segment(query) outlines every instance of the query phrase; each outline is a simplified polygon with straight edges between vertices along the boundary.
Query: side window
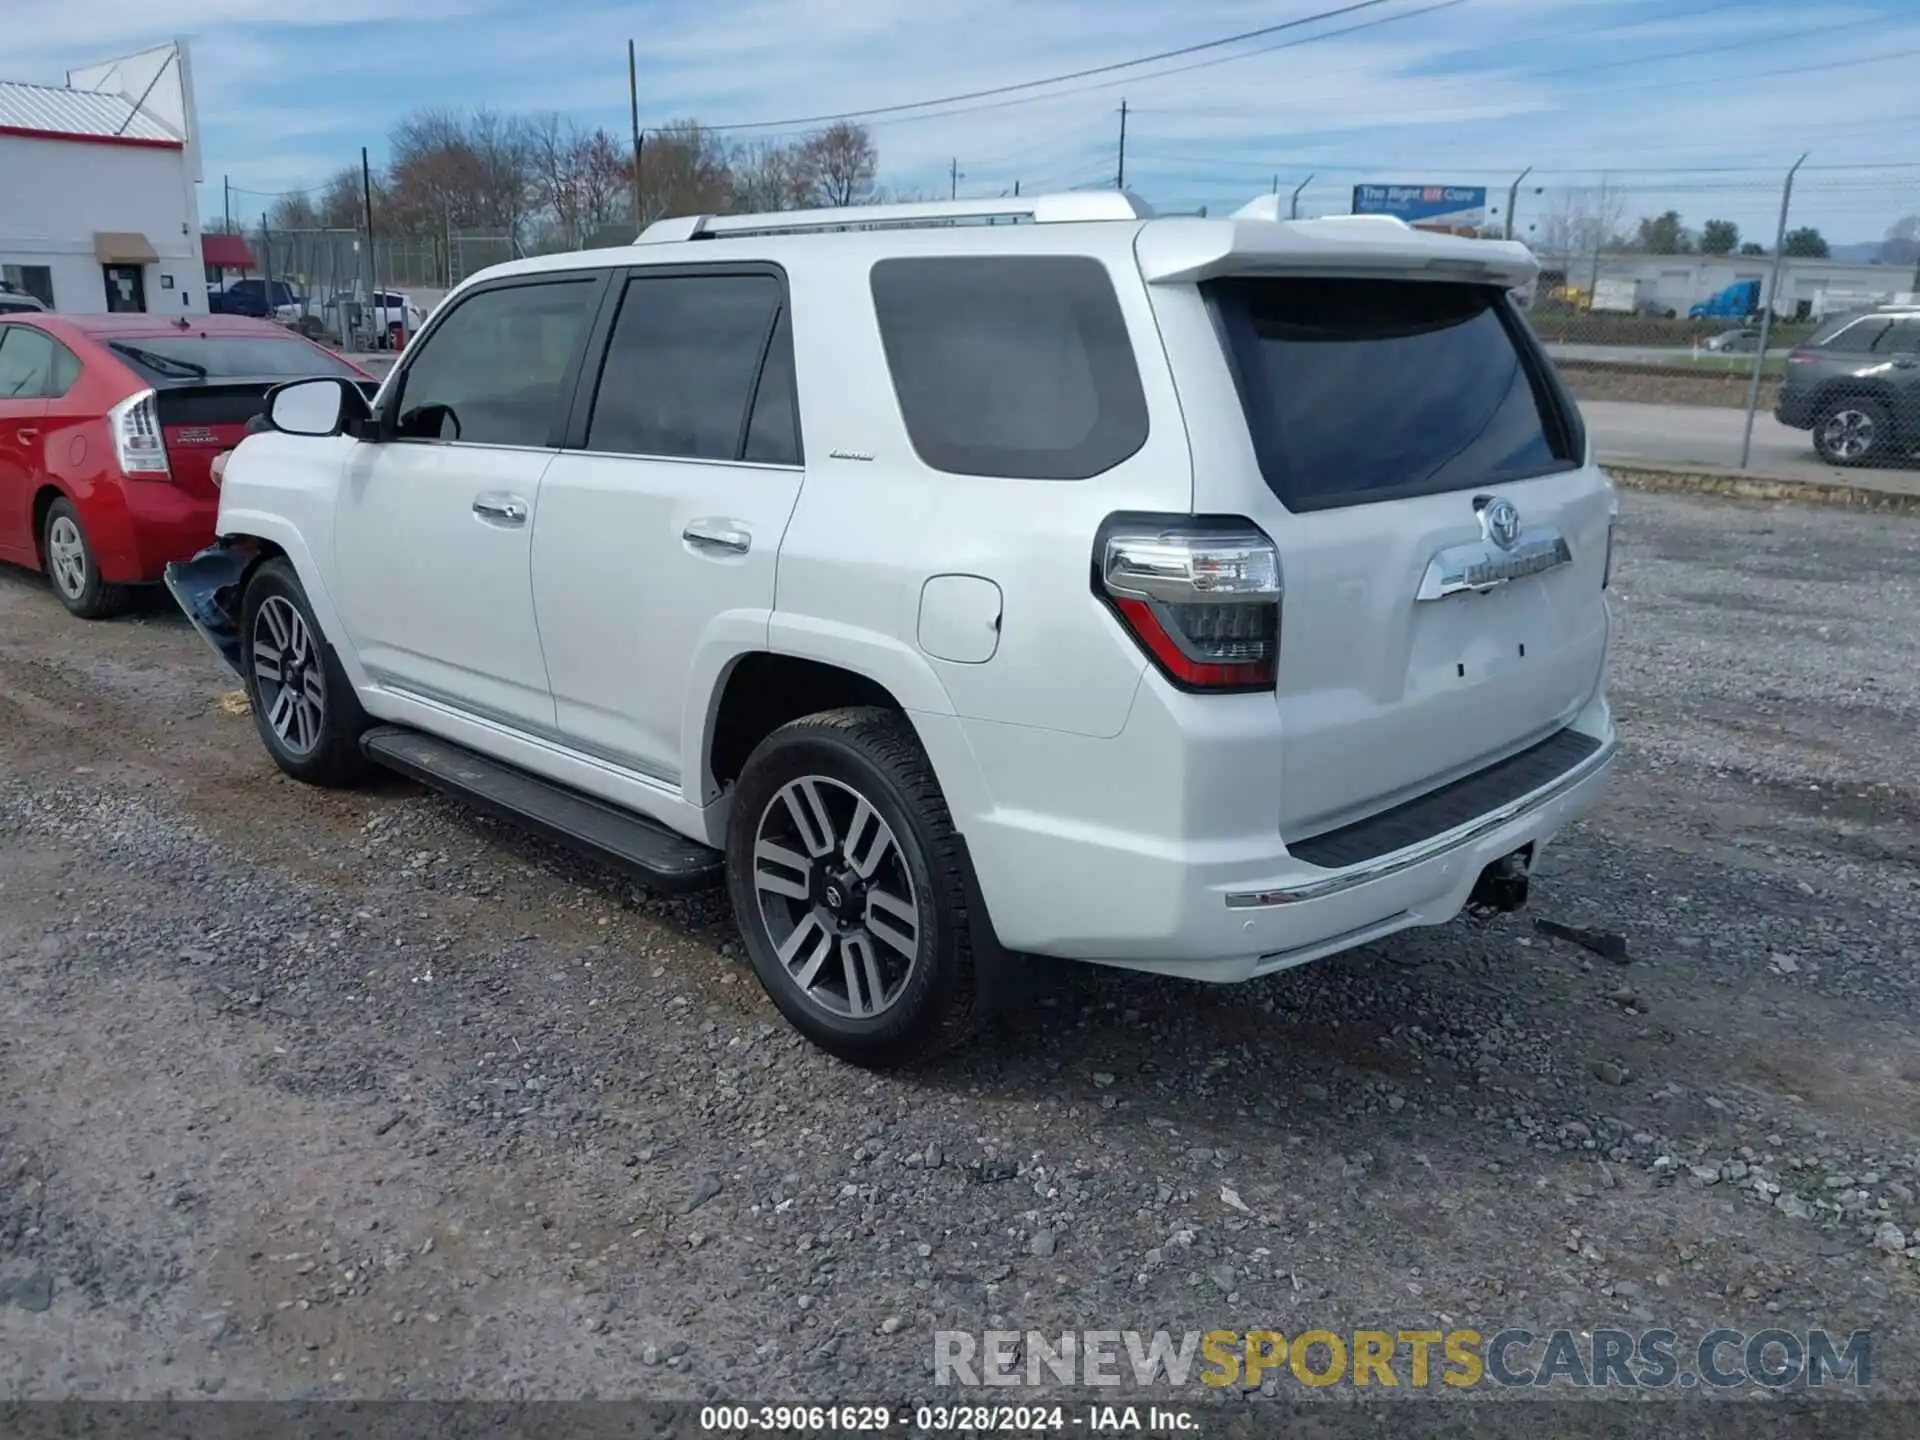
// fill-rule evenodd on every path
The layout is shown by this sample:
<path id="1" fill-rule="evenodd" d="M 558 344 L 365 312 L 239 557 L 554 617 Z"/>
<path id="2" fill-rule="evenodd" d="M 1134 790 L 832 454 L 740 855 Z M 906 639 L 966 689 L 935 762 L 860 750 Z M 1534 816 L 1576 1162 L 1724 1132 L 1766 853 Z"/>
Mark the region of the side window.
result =
<path id="1" fill-rule="evenodd" d="M 797 465 L 803 459 L 796 407 L 795 371 L 789 314 L 784 308 L 778 318 L 756 391 L 742 459 L 755 463 Z"/>
<path id="2" fill-rule="evenodd" d="M 562 386 L 590 319 L 598 285 L 591 277 L 532 283 L 482 291 L 463 299 L 420 344 L 400 378 L 393 426 L 398 438 L 536 447 L 547 446 L 564 400 Z"/>
<path id="3" fill-rule="evenodd" d="M 611 453 L 733 461 L 742 458 L 750 439 L 748 420 L 758 384 L 787 391 L 787 438 L 783 445 L 762 435 L 761 445 L 792 452 L 791 355 L 786 353 L 784 381 L 768 356 L 769 342 L 782 308 L 781 283 L 771 275 L 676 275 L 631 278 L 622 298 L 588 424 L 587 449 Z M 771 390 L 764 429 L 770 433 L 779 423 Z"/>
<path id="4" fill-rule="evenodd" d="M 1844 354 L 1870 354 L 1890 325 L 1885 318 L 1871 316 L 1855 320 L 1845 325 L 1820 344 L 1821 348 Z"/>
<path id="5" fill-rule="evenodd" d="M 56 356 L 60 348 L 50 337 L 25 325 L 13 324 L 0 328 L 0 400 L 12 399 L 43 398 L 65 389 L 55 383 Z"/>
<path id="6" fill-rule="evenodd" d="M 1117 465 L 1139 451 L 1148 436 L 1148 415 L 1132 343 L 1106 267 L 1090 257 L 1056 256 L 892 258 L 875 264 L 870 283 L 883 346 L 903 419 L 914 449 L 927 465 L 949 473 L 1033 479 L 1082 480 Z"/>
<path id="7" fill-rule="evenodd" d="M 47 397 L 56 399 L 64 397 L 78 379 L 81 372 L 81 364 L 77 356 L 63 345 L 54 340 L 53 345 L 54 353 L 50 387 Z"/>
<path id="8" fill-rule="evenodd" d="M 1874 346 L 1874 353 L 1908 355 L 1920 353 L 1920 317 L 1907 317 L 1896 321 L 1879 337 Z"/>

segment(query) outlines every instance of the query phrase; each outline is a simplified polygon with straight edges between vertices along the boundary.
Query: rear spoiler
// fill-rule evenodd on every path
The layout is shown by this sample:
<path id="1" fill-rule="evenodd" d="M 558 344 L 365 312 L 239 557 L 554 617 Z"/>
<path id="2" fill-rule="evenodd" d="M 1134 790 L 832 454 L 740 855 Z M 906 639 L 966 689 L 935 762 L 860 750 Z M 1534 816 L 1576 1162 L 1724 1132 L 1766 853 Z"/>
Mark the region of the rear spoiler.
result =
<path id="1" fill-rule="evenodd" d="M 1491 284 L 1514 290 L 1534 282 L 1539 262 L 1523 244 L 1422 232 L 1393 217 L 1364 215 L 1304 220 L 1279 220 L 1275 196 L 1267 196 L 1223 220 L 1161 218 L 1143 226 L 1134 245 L 1144 279 L 1155 284 L 1190 283 L 1224 276 L 1271 274 L 1346 276 L 1385 276 Z"/>

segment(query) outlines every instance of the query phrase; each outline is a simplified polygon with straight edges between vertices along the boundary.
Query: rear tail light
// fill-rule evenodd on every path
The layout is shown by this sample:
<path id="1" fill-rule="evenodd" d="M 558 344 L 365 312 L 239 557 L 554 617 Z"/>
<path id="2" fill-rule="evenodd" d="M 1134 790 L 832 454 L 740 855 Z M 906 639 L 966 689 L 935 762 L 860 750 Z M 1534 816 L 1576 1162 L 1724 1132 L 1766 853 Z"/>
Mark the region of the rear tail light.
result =
<path id="1" fill-rule="evenodd" d="M 1185 517 L 1125 516 L 1109 521 L 1095 545 L 1095 590 L 1166 677 L 1181 689 L 1216 693 L 1272 689 L 1276 679 L 1282 587 L 1278 552 L 1270 539 L 1247 520 Z"/>
<path id="2" fill-rule="evenodd" d="M 171 478 L 169 461 L 158 420 L 155 391 L 148 389 L 127 397 L 107 411 L 107 418 L 113 437 L 118 465 L 123 474 L 130 478 Z"/>

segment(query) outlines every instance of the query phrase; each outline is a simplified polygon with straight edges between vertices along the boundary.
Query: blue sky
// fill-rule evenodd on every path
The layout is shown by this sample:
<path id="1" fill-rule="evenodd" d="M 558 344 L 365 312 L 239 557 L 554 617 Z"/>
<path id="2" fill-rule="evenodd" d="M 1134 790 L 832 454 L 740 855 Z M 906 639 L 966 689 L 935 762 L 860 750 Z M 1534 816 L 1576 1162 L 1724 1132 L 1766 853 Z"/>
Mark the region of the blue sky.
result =
<path id="1" fill-rule="evenodd" d="M 1344 212 L 1354 182 L 1402 181 L 1506 187 L 1523 166 L 1534 166 L 1518 214 L 1523 234 L 1575 191 L 1608 185 L 1631 216 L 1676 206 L 1692 224 L 1717 215 L 1770 242 L 1780 174 L 1803 149 L 1814 154 L 1798 188 L 1794 216 L 1838 241 L 1876 240 L 1899 217 L 1919 212 L 1920 4 L 1912 0 L 1386 0 L 1318 26 L 1015 97 L 873 120 L 885 183 L 946 193 L 949 161 L 958 158 L 961 194 L 1085 186 L 1112 181 L 1122 97 L 1129 102 L 1128 183 L 1161 208 L 1234 205 L 1260 191 L 1307 182 L 1302 213 Z M 485 104 L 507 113 L 556 112 L 625 132 L 627 38 L 639 41 L 642 123 L 686 116 L 727 125 L 899 104 L 1125 60 L 1331 9 L 1342 0 L 649 0 L 643 4 L 578 0 L 331 0 L 292 19 L 281 0 L 0 0 L 5 78 L 58 82 L 66 69 L 178 34 L 191 39 L 208 175 L 203 208 L 217 214 L 223 172 L 239 190 L 236 210 L 257 215 L 277 192 L 316 184 L 368 145 L 378 161 L 391 123 L 412 106 Z"/>

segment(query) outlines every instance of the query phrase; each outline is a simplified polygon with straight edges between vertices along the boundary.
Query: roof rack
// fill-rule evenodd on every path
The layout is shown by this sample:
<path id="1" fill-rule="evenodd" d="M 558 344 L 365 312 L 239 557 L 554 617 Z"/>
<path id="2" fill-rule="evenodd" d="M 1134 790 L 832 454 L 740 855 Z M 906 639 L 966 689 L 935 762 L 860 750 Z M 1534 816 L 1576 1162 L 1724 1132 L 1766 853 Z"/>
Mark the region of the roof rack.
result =
<path id="1" fill-rule="evenodd" d="M 987 200 L 887 204 L 742 215 L 695 215 L 664 218 L 648 226 L 634 243 L 650 244 L 733 237 L 1001 223 L 1059 223 L 1147 219 L 1155 213 L 1145 201 L 1125 190 L 1101 190 Z"/>

